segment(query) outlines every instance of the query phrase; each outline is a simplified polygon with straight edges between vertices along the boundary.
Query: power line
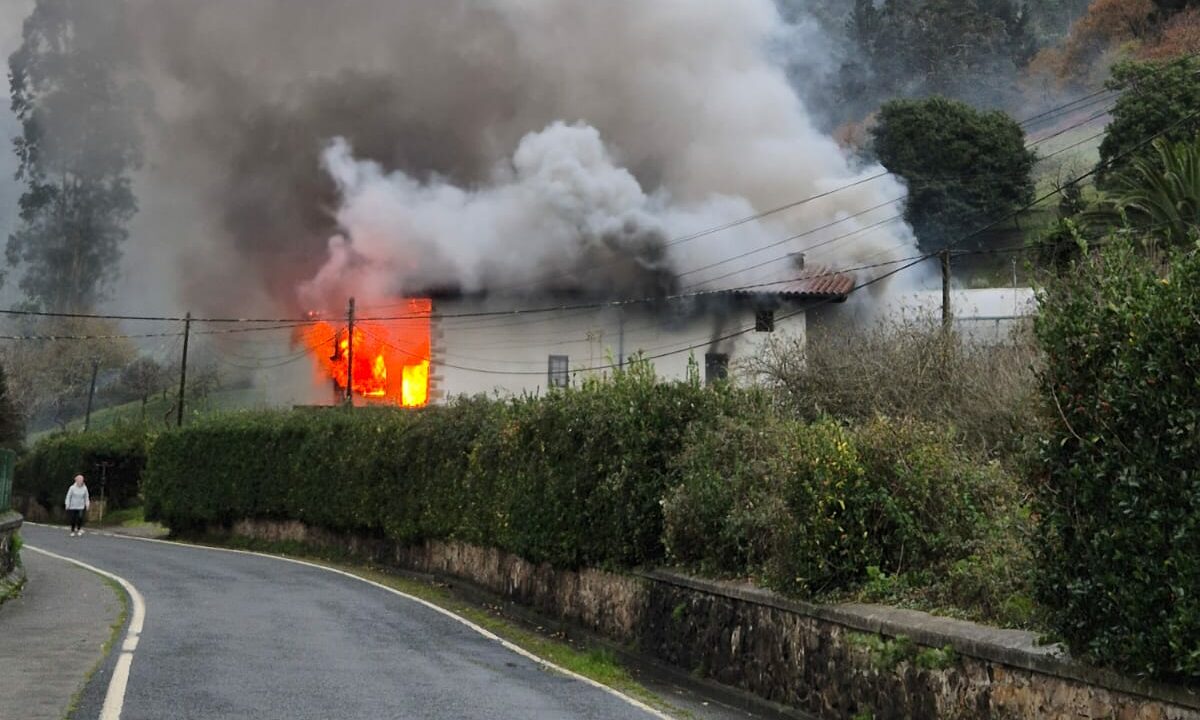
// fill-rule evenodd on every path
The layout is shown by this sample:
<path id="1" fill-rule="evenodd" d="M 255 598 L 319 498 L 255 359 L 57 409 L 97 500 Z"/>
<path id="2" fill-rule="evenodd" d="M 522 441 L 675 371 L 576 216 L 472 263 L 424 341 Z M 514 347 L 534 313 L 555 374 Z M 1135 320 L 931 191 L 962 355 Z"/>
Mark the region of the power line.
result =
<path id="1" fill-rule="evenodd" d="M 778 213 L 884 177 L 890 173 L 877 173 L 840 187 L 718 226 L 677 238 L 669 242 L 668 246 L 683 243 Z M 34 317 L 137 321 L 184 322 L 187 318 L 174 316 L 151 316 L 89 313 L 69 313 L 26 310 L 0 310 L 0 315 Z M 321 322 L 317 319 L 275 318 L 242 318 L 204 317 L 194 318 L 193 322 L 211 324 L 274 324 L 287 323 L 288 328 L 301 327 Z M 1103 95 L 1116 93 L 1118 89 L 1104 89 L 1084 96 L 1021 121 L 1022 126 L 1065 111 L 1072 108 L 1076 110 L 1089 106 L 1081 103 L 1095 104 L 1109 99 L 1095 100 Z M 42 338 L 71 339 L 102 339 L 166 337 L 171 334 L 144 334 L 138 335 L 52 336 L 0 336 L 0 339 L 33 339 Z M 849 220 L 898 201 L 897 199 L 807 232 L 783 240 L 776 245 L 808 235 Z M 1108 110 L 1033 143 L 1037 145 L 1107 114 Z M 1155 69 L 1152 73 L 1159 73 L 1173 65 L 1182 63 L 1197 57 L 1200 53 L 1192 53 Z M 1060 150 L 1045 157 L 1051 157 L 1095 139 L 1096 135 Z M 1094 174 L 1093 172 L 1078 178 L 1068 186 Z M 744 254 L 728 259 L 726 263 L 746 256 Z M 1056 194 L 1057 190 L 1034 203 Z M 852 236 L 863 230 L 859 230 L 842 237 Z M 758 252 L 767 248 L 761 248 L 751 252 Z M 400 318 L 380 318 L 385 319 L 404 319 Z"/>
<path id="2" fill-rule="evenodd" d="M 623 300 L 514 310 L 468 313 L 431 313 L 427 315 L 398 315 L 362 318 L 363 322 L 381 322 L 420 318 L 443 319 L 513 316 L 530 313 L 562 312 L 577 310 L 586 310 L 680 299 L 789 283 L 807 278 L 803 277 L 726 289 L 718 289 L 673 295 L 660 298 L 646 298 L 638 300 Z M 768 245 L 695 269 L 680 273 L 677 277 L 683 277 L 726 264 L 819 232 L 854 218 L 862 216 L 899 202 L 905 198 L 896 198 L 838 220 L 804 232 L 793 235 Z M 805 253 L 857 235 L 877 229 L 889 223 L 904 219 L 902 214 L 897 214 L 873 224 L 801 249 L 796 252 Z M 714 282 L 791 258 L 794 252 L 758 264 L 736 270 L 717 277 L 707 279 L 705 283 Z M 1045 157 L 1051 157 L 1093 140 L 1097 136 L 1091 136 L 1059 150 Z M 875 265 L 836 271 L 842 273 L 871 268 Z M 1093 118 L 1068 129 L 1090 122 Z M 695 284 L 688 289 L 699 286 Z M 808 278 L 823 276 L 817 275 Z"/>
<path id="3" fill-rule="evenodd" d="M 1111 165 L 1138 151 L 1182 124 L 1200 116 L 1199 110 L 1147 138 L 1137 145 L 1020 208 L 1001 217 L 963 236 L 946 246 L 945 251 L 949 251 L 961 243 L 990 229 L 1000 223 L 1029 210 L 1068 187 L 1076 185 L 1099 172 L 1106 166 Z M 873 267 L 902 263 L 900 266 L 854 286 L 846 295 L 840 298 L 827 297 L 781 317 L 776 321 L 783 321 L 825 305 L 883 281 L 935 257 L 938 253 L 930 253 L 925 255 L 880 263 Z M 655 354 L 641 354 L 641 360 L 652 361 L 715 345 L 754 331 L 754 325 L 681 348 Z M 492 370 L 439 361 L 437 365 L 469 372 L 489 375 L 518 376 L 540 376 L 545 371 Z M 376 335 L 368 326 L 363 329 L 383 344 L 419 360 L 429 360 Z M 591 367 L 578 368 L 572 372 L 595 372 L 618 369 L 623 365 L 610 363 Z M 843 273 L 853 271 L 848 269 L 836 272 Z"/>
<path id="4" fill-rule="evenodd" d="M 316 350 L 312 348 L 305 347 L 301 351 L 274 359 L 280 362 L 276 362 L 272 361 L 271 364 L 245 365 L 228 360 L 224 358 L 218 353 L 214 358 L 220 363 L 238 369 L 252 371 L 258 371 L 276 369 L 290 365 L 305 359 L 309 356 L 315 354 Z"/>
<path id="5" fill-rule="evenodd" d="M 833 195 L 887 177 L 893 173 L 884 171 L 854 181 L 833 189 L 712 227 L 675 238 L 665 243 L 664 247 L 671 247 L 689 242 L 753 222 Z M 1095 92 L 1017 123 L 1023 127 L 1032 122 L 1061 112 L 1068 109 L 1079 110 L 1101 102 L 1107 102 L 1108 97 L 1097 100 L 1101 96 L 1115 94 L 1116 90 L 1106 89 Z M 1092 121 L 1111 112 L 1111 108 L 1100 114 L 1047 137 L 1033 142 L 1029 147 L 1035 147 L 1070 130 Z M 565 272 L 536 279 L 529 282 L 500 287 L 495 290 L 508 290 L 524 287 L 530 284 L 558 278 L 569 277 L 573 273 Z M 1200 54 L 1198 53 L 1173 61 L 1177 63 Z M 1161 72 L 1170 65 L 1165 65 L 1154 70 L 1153 73 Z M 1085 101 L 1094 101 L 1087 104 L 1079 105 Z M 612 261 L 600 265 L 612 264 Z"/>
<path id="6" fill-rule="evenodd" d="M 23 317 L 37 317 L 67 319 L 82 319 L 128 321 L 175 322 L 185 322 L 188 318 L 180 316 L 154 316 L 111 314 L 58 312 L 24 310 L 0 309 L 0 315 Z M 287 324 L 291 326 L 301 326 L 314 324 L 321 321 L 313 319 L 281 318 L 237 318 L 205 317 L 190 319 L 194 323 L 217 324 Z"/>
<path id="7" fill-rule="evenodd" d="M 48 341 L 71 340 L 83 341 L 98 340 L 113 340 L 167 338 L 182 338 L 184 334 L 182 331 L 130 334 L 91 334 L 81 335 L 75 334 L 69 335 L 47 334 L 0 335 L 0 340 L 37 340 Z M 304 325 L 286 325 L 286 326 L 220 330 L 194 332 L 193 335 L 215 336 L 257 332 L 262 332 L 285 329 L 295 329 Z"/>
<path id="8" fill-rule="evenodd" d="M 1159 138 L 1165 135 L 1187 122 L 1200 117 L 1200 111 L 1196 111 L 1148 137 L 1137 145 L 1081 175 L 1060 187 L 1017 210 L 964 236 L 947 246 L 947 250 L 990 229 L 1000 223 L 1030 209 L 1045 200 L 1061 192 L 1067 187 L 1073 186 L 1098 173 L 1106 166 L 1110 166 L 1139 151 Z M 937 255 L 937 253 L 930 253 L 854 287 L 847 295 L 851 295 L 856 292 L 914 267 Z M 754 325 L 707 342 L 692 346 L 683 350 L 644 358 L 651 360 L 716 344 L 754 331 Z M 827 299 L 803 309 L 784 315 L 779 322 L 829 303 Z M 610 365 L 596 370 L 612 369 Z"/>
<path id="9" fill-rule="evenodd" d="M 904 213 L 891 216 L 873 224 L 796 251 L 802 254 L 866 232 L 874 230 L 904 218 Z M 811 231 L 785 238 L 779 241 L 726 259 L 697 269 L 681 273 L 681 277 L 717 267 L 790 242 L 815 232 Z M 705 279 L 704 283 L 713 283 L 746 272 L 789 259 L 795 253 L 789 253 L 782 256 L 712 278 Z M 1040 162 L 1090 142 L 1103 133 L 1101 132 L 1037 159 Z M 1107 111 L 1070 126 L 1038 142 L 1043 142 L 1087 124 L 1108 113 Z M 905 196 L 849 217 L 855 217 L 906 199 Z M 990 176 L 996 173 L 981 172 L 954 176 L 960 178 Z M 951 180 L 950 176 L 922 177 L 922 179 Z M 818 229 L 825 229 L 836 222 Z M 696 287 L 701 283 L 694 283 L 691 287 Z M 837 222 L 844 222 L 847 218 Z"/>

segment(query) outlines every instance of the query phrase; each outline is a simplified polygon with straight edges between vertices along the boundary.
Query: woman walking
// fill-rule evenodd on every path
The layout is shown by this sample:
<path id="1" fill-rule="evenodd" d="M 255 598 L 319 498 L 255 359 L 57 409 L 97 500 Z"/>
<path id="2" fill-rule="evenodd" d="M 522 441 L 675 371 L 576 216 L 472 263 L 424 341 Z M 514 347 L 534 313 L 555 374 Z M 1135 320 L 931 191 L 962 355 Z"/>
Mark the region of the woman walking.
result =
<path id="1" fill-rule="evenodd" d="M 68 488 L 65 500 L 65 507 L 70 517 L 71 527 L 71 537 L 83 535 L 82 527 L 86 510 L 90 507 L 90 498 L 88 489 L 84 482 L 84 475 L 75 475 L 74 484 Z"/>

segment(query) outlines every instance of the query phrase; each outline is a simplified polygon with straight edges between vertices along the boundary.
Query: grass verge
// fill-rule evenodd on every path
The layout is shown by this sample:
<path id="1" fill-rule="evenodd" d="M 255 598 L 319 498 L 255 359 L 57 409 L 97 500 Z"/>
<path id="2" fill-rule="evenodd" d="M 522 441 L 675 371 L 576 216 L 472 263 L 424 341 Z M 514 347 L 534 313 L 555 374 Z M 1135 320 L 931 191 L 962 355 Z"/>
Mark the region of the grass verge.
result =
<path id="1" fill-rule="evenodd" d="M 0 605 L 19 596 L 23 588 L 26 581 L 25 576 L 21 576 L 13 580 L 6 578 L 0 578 Z"/>
<path id="2" fill-rule="evenodd" d="M 12 535 L 12 550 L 14 561 L 13 572 L 6 577 L 0 579 L 0 605 L 17 597 L 23 588 L 26 581 L 24 574 L 17 575 L 17 571 L 22 567 L 21 550 L 23 546 L 23 541 L 19 532 Z"/>
<path id="3" fill-rule="evenodd" d="M 675 718 L 688 720 L 693 714 L 672 705 L 640 683 L 610 650 L 581 644 L 561 633 L 529 625 L 504 613 L 501 607 L 494 605 L 481 606 L 456 596 L 447 585 L 398 574 L 394 570 L 366 563 L 347 553 L 291 541 L 271 542 L 235 537 L 202 536 L 182 540 L 195 544 L 219 548 L 244 550 L 303 560 L 355 575 L 429 602 L 462 617 L 546 661 L 618 691 Z"/>
<path id="4" fill-rule="evenodd" d="M 84 691 L 91 680 L 107 660 L 128 618 L 129 600 L 124 590 L 119 583 L 107 577 L 99 576 L 105 584 L 111 588 L 120 602 L 120 610 L 117 617 L 110 626 L 110 633 L 109 637 L 102 646 L 101 656 L 85 676 L 79 687 L 73 695 L 64 715 L 64 720 L 71 720 L 77 711 Z"/>

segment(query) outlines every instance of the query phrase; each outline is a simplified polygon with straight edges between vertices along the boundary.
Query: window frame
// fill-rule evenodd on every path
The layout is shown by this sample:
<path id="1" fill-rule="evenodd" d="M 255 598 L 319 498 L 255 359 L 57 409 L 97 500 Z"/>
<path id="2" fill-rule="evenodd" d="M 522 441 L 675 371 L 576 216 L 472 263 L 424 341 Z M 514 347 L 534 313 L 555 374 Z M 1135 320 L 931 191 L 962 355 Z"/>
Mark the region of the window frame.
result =
<path id="1" fill-rule="evenodd" d="M 560 355 L 552 354 L 548 356 L 548 387 L 553 388 L 565 388 L 570 386 L 569 355 Z"/>
<path id="2" fill-rule="evenodd" d="M 775 311 L 772 309 L 759 309 L 755 311 L 755 331 L 759 333 L 774 333 L 776 329 L 776 324 Z"/>
<path id="3" fill-rule="evenodd" d="M 728 353 L 711 353 L 705 353 L 705 385 L 710 386 L 728 379 L 729 375 L 729 369 L 730 357 Z M 714 377 L 713 368 L 717 368 L 716 376 Z"/>

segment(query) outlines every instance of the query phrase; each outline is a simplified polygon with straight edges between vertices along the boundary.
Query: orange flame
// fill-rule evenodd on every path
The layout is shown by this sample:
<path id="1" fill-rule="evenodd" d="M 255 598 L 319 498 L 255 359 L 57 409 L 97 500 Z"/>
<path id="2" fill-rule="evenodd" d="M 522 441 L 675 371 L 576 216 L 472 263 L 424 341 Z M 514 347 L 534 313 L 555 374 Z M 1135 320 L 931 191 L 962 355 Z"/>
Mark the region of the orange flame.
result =
<path id="1" fill-rule="evenodd" d="M 350 379 L 349 360 L 353 348 L 353 392 L 355 396 L 381 403 L 388 403 L 409 407 L 424 407 L 429 401 L 430 317 L 433 302 L 428 299 L 407 299 L 396 303 L 387 304 L 387 314 L 395 319 L 359 321 L 355 323 L 353 337 L 348 337 L 348 323 L 316 322 L 299 332 L 299 341 L 314 352 L 318 377 L 332 380 L 340 393 L 344 393 Z"/>

